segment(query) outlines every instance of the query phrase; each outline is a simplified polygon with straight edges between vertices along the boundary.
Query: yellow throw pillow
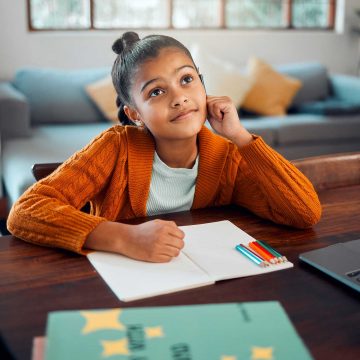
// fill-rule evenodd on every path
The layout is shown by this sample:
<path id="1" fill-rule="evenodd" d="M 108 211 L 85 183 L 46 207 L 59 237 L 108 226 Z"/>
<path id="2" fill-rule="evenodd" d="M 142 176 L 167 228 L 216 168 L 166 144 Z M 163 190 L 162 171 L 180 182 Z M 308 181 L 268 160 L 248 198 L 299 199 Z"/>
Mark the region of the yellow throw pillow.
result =
<path id="1" fill-rule="evenodd" d="M 85 87 L 86 92 L 89 96 L 94 102 L 106 118 L 114 122 L 118 123 L 118 109 L 116 105 L 116 100 L 117 94 L 112 82 L 111 76 L 107 76 L 107 77 L 90 84 Z"/>
<path id="2" fill-rule="evenodd" d="M 281 74 L 274 70 L 271 66 L 257 58 L 254 57 L 249 59 L 248 68 L 248 74 L 251 79 L 253 84 L 250 90 L 247 94 L 242 104 L 242 107 L 247 110 L 263 115 L 284 115 L 293 98 L 302 85 L 301 81 Z"/>

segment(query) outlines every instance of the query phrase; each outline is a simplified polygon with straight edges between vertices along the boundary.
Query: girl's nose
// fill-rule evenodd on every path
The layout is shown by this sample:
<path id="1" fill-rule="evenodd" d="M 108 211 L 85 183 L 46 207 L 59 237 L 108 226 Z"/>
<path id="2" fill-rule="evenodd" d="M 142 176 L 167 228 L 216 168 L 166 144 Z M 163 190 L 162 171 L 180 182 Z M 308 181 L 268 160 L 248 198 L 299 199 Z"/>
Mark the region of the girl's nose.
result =
<path id="1" fill-rule="evenodd" d="M 188 102 L 188 98 L 187 97 L 183 92 L 180 91 L 176 93 L 175 92 L 172 101 L 172 107 L 180 107 L 187 103 Z"/>

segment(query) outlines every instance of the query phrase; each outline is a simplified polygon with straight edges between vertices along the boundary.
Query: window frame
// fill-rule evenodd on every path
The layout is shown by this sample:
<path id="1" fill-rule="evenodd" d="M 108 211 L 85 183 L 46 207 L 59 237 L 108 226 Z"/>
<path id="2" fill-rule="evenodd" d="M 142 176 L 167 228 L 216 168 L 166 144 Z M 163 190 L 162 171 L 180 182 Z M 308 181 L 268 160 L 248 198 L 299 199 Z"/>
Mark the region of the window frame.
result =
<path id="1" fill-rule="evenodd" d="M 172 16 L 173 10 L 173 0 L 168 0 L 168 11 L 169 27 L 133 27 L 135 28 L 124 27 L 98 28 L 94 26 L 94 0 L 88 0 L 90 5 L 90 26 L 86 28 L 52 28 L 40 29 L 32 27 L 31 0 L 27 0 L 27 13 L 28 29 L 30 32 L 59 31 L 103 31 L 126 30 L 135 30 L 139 31 L 148 30 L 157 30 L 161 31 L 166 30 L 176 30 L 180 31 L 197 30 L 223 30 L 232 31 L 236 30 L 251 31 L 265 30 L 278 31 L 333 31 L 335 28 L 335 20 L 337 0 L 327 0 L 329 8 L 328 15 L 328 27 L 294 27 L 292 20 L 292 8 L 293 0 L 285 0 L 287 26 L 271 27 L 226 27 L 226 13 L 225 8 L 226 4 L 226 0 L 220 0 L 220 25 L 216 27 L 199 27 L 177 28 L 173 26 Z"/>

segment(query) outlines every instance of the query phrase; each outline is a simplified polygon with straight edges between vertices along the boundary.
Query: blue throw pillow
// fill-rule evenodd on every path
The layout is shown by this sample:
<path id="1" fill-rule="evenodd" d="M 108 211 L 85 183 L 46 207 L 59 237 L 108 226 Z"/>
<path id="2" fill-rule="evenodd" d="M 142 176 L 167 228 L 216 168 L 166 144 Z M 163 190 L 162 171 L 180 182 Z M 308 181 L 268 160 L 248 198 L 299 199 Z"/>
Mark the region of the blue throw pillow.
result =
<path id="1" fill-rule="evenodd" d="M 293 98 L 291 106 L 299 106 L 308 102 L 312 102 L 326 99 L 330 94 L 330 89 L 327 68 L 323 65 L 316 62 L 305 62 L 303 63 L 296 63 L 279 66 L 275 68 L 281 73 L 297 79 L 302 82 L 302 86 Z"/>
<path id="2" fill-rule="evenodd" d="M 84 88 L 88 84 L 105 77 L 110 74 L 110 68 L 102 68 L 74 70 L 44 69 L 27 68 L 21 70 L 16 73 L 13 83 L 14 87 L 25 95 L 30 105 L 31 119 L 31 124 L 58 123 L 79 123 L 84 122 L 89 123 L 93 122 L 106 121 L 103 116 L 87 95 Z"/>

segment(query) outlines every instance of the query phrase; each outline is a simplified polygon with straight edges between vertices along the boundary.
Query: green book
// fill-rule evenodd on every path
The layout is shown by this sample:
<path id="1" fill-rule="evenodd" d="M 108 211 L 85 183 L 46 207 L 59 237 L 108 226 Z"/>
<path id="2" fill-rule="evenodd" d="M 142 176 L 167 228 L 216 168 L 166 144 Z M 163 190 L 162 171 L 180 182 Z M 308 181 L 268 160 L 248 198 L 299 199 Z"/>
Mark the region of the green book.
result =
<path id="1" fill-rule="evenodd" d="M 116 359 L 147 360 L 240 360 L 313 359 L 296 332 L 280 303 L 274 301 L 264 302 L 231 303 L 199 305 L 137 308 L 122 308 L 99 310 L 69 311 L 52 312 L 48 315 L 47 330 L 46 360 Z"/>

